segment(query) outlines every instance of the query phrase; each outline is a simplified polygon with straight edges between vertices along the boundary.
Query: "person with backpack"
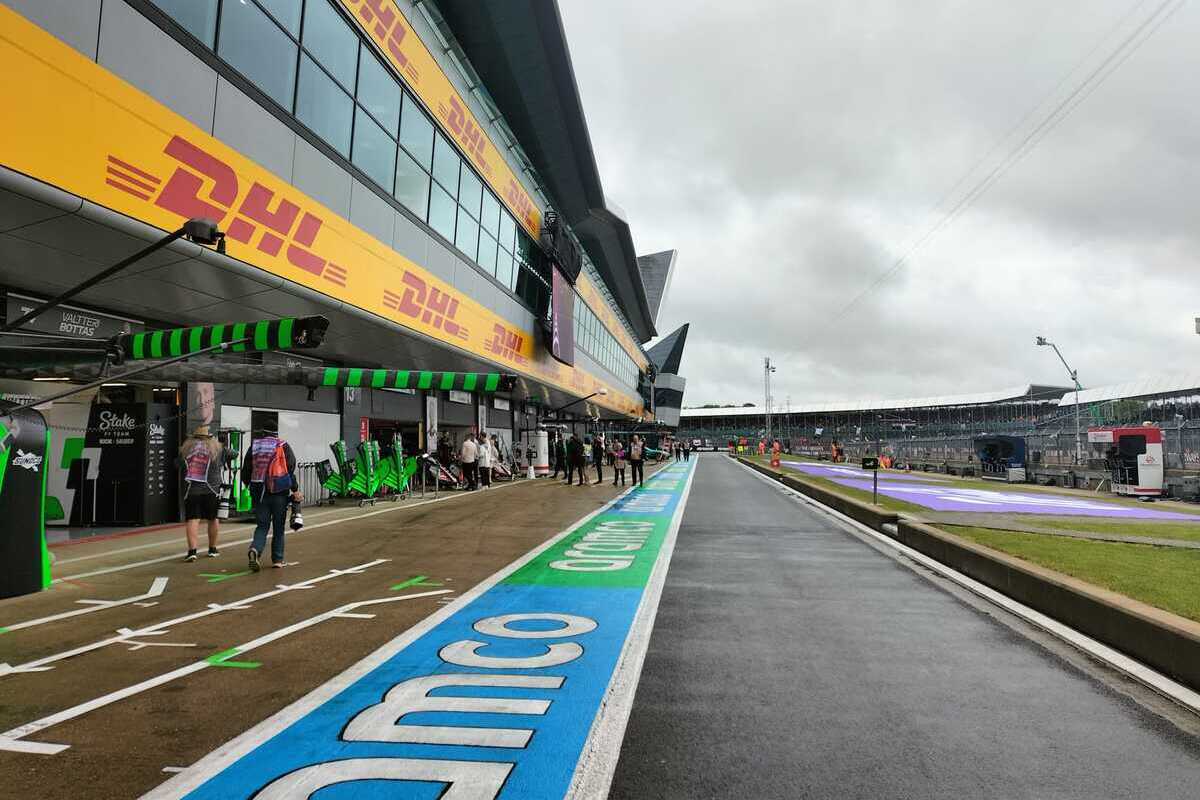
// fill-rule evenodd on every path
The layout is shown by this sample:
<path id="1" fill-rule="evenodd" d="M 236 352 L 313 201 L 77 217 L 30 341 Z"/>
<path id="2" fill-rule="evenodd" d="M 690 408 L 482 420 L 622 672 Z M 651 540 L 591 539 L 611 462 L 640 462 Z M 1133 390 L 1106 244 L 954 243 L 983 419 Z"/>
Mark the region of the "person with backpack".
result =
<path id="1" fill-rule="evenodd" d="M 219 555 L 218 544 L 219 527 L 218 510 L 223 452 L 221 444 L 210 434 L 208 425 L 201 425 L 196 427 L 180 448 L 180 459 L 184 468 L 184 502 L 185 532 L 188 549 L 184 561 L 193 563 L 196 559 L 200 524 L 203 520 L 207 526 L 208 547 L 207 556 L 212 559 Z"/>
<path id="2" fill-rule="evenodd" d="M 629 450 L 629 460 L 631 467 L 631 483 L 635 486 L 643 486 L 644 475 L 643 471 L 644 465 L 644 446 L 640 438 L 635 434 L 631 440 Z"/>
<path id="3" fill-rule="evenodd" d="M 242 483 L 248 485 L 257 524 L 248 554 L 248 564 L 251 571 L 258 572 L 261 568 L 259 559 L 265 547 L 268 530 L 273 528 L 271 553 L 273 569 L 284 568 L 285 521 L 287 509 L 293 500 L 303 501 L 295 476 L 296 458 L 289 444 L 278 436 L 278 423 L 274 420 L 265 420 L 244 457 L 241 472 Z"/>

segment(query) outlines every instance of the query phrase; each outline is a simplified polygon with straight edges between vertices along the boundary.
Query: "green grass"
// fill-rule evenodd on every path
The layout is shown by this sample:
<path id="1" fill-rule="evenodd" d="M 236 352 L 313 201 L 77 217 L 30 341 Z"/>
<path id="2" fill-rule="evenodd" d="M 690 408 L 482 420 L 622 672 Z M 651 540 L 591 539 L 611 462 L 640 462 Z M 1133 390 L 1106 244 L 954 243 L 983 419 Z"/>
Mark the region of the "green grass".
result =
<path id="1" fill-rule="evenodd" d="M 1116 592 L 1195 621 L 1200 621 L 1200 550 L 1168 548 L 1145 545 L 1091 541 L 960 526 L 940 526 L 949 532 L 977 543 Z"/>
<path id="2" fill-rule="evenodd" d="M 1021 521 L 1029 524 L 1052 529 L 1076 532 L 1152 537 L 1200 542 L 1200 524 L 1193 522 L 1149 522 L 1142 520 L 1102 520 L 1030 515 L 1021 517 Z M 1002 522 L 996 527 L 1004 527 Z"/>

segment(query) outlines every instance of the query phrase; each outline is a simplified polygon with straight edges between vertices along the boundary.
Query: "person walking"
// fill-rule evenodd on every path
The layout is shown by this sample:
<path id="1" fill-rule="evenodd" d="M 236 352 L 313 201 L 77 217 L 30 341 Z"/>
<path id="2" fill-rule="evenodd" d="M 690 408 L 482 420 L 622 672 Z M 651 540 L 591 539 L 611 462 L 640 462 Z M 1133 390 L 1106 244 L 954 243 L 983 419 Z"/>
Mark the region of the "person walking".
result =
<path id="1" fill-rule="evenodd" d="M 207 557 L 214 558 L 218 556 L 219 521 L 217 516 L 224 450 L 220 443 L 210 434 L 208 425 L 198 425 L 180 448 L 180 459 L 185 470 L 184 493 L 185 533 L 188 549 L 184 562 L 194 562 L 197 558 L 199 529 L 202 521 L 206 524 L 208 543 Z"/>
<path id="2" fill-rule="evenodd" d="M 593 439 L 592 448 L 592 456 L 597 476 L 595 483 L 598 485 L 603 481 L 604 449 L 604 443 L 602 435 L 598 435 Z"/>
<path id="3" fill-rule="evenodd" d="M 631 483 L 635 486 L 642 486 L 644 474 L 643 471 L 644 447 L 640 437 L 634 435 L 631 440 L 629 450 L 629 461 L 631 468 Z"/>
<path id="4" fill-rule="evenodd" d="M 587 443 L 578 436 L 573 434 L 568 445 L 568 477 L 567 484 L 570 485 L 573 479 L 578 475 L 578 485 L 582 486 L 586 484 L 585 473 Z"/>
<path id="5" fill-rule="evenodd" d="M 260 556 L 265 547 L 268 530 L 272 530 L 272 543 L 271 552 L 273 568 L 284 568 L 285 532 L 285 520 L 287 508 L 292 500 L 303 501 L 303 494 L 299 490 L 295 475 L 296 459 L 290 444 L 278 437 L 278 422 L 269 418 L 262 425 L 245 456 L 241 469 L 241 480 L 248 486 L 257 523 L 248 555 L 248 567 L 255 572 L 260 571 Z"/>
<path id="6" fill-rule="evenodd" d="M 682 443 L 682 449 L 683 459 L 686 463 L 690 458 L 690 444 L 686 439 Z"/>
<path id="7" fill-rule="evenodd" d="M 568 473 L 568 469 L 566 457 L 566 449 L 563 435 L 560 432 L 555 435 L 553 450 L 554 472 L 551 478 L 557 478 L 560 471 L 564 473 L 566 477 Z"/>
<path id="8" fill-rule="evenodd" d="M 481 488 L 486 489 L 491 486 L 492 468 L 495 462 L 495 453 L 489 437 L 481 432 L 478 447 L 478 477 Z"/>
<path id="9" fill-rule="evenodd" d="M 614 458 L 613 465 L 614 473 L 613 482 L 613 486 L 618 486 L 618 478 L 622 487 L 625 486 L 625 465 L 626 453 L 619 440 L 614 440 L 613 447 L 613 454 Z"/>
<path id="10" fill-rule="evenodd" d="M 479 448 L 473 433 L 467 432 L 460 450 L 460 461 L 464 479 L 467 484 L 466 489 L 472 491 L 477 489 Z"/>

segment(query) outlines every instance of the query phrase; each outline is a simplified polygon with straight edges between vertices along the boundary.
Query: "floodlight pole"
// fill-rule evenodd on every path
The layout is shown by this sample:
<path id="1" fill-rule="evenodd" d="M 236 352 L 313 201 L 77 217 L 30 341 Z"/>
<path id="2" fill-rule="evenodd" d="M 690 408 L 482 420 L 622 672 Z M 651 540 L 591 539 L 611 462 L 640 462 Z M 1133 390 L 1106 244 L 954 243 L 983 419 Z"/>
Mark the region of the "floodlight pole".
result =
<path id="1" fill-rule="evenodd" d="M 1077 371 L 1068 364 L 1056 344 L 1041 336 L 1036 336 L 1036 346 L 1051 346 L 1066 369 L 1074 385 L 1075 397 L 1075 432 L 1076 454 L 1076 464 L 1081 465 L 1083 461 L 1082 443 L 1080 437 L 1080 415 L 1079 394 L 1081 387 L 1077 377 Z"/>
<path id="2" fill-rule="evenodd" d="M 776 368 L 772 365 L 769 357 L 764 357 L 764 364 L 765 423 L 766 431 L 766 438 L 768 442 L 772 442 L 771 398 L 771 373 L 775 372 Z"/>

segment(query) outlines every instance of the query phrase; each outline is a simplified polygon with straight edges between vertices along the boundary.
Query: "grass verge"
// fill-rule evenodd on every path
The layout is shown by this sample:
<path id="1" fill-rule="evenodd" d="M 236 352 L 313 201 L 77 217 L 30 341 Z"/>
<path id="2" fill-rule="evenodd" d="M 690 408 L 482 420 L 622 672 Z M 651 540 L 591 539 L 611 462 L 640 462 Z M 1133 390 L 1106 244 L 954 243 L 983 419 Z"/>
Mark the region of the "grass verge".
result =
<path id="1" fill-rule="evenodd" d="M 961 526 L 941 525 L 947 531 L 982 545 L 1071 576 L 1196 621 L 1200 621 L 1200 550 L 1179 549 L 1136 544 L 1100 542 Z"/>

